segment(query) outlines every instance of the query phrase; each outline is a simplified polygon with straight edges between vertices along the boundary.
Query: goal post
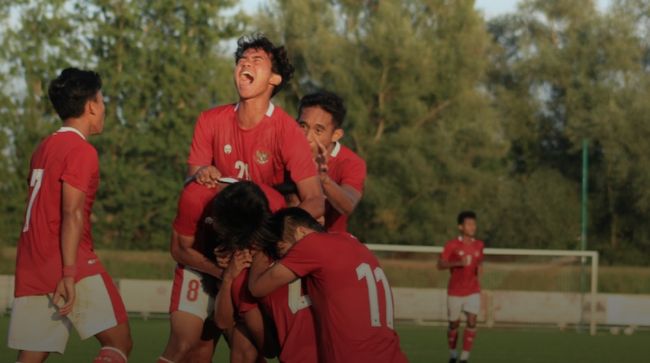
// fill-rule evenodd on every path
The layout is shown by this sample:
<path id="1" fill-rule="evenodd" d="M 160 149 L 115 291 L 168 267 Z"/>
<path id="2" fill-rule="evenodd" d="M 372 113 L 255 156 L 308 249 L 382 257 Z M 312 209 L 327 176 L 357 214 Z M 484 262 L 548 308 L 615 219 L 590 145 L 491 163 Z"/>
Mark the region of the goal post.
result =
<path id="1" fill-rule="evenodd" d="M 486 306 L 487 321 L 499 315 L 499 311 L 508 309 L 509 300 L 519 299 L 523 305 L 532 303 L 531 310 L 538 306 L 539 311 L 547 307 L 558 309 L 557 314 L 558 324 L 571 324 L 580 325 L 588 321 L 590 334 L 596 334 L 599 255 L 596 251 L 547 250 L 534 249 L 485 248 L 483 273 L 481 279 L 482 292 L 494 298 L 496 306 Z M 435 263 L 443 249 L 441 246 L 366 244 L 379 258 L 393 287 L 410 287 L 440 291 L 446 287 L 449 271 L 436 271 Z M 588 291 L 582 291 L 580 282 L 583 267 L 587 267 L 590 284 Z M 539 321 L 543 321 L 542 314 L 535 314 Z M 545 312 L 554 319 L 554 311 Z M 571 307 L 560 312 L 561 306 Z M 562 314 L 571 316 L 562 318 Z M 517 321 L 524 319 L 518 316 Z M 531 319 L 531 323 L 535 323 L 535 319 Z"/>

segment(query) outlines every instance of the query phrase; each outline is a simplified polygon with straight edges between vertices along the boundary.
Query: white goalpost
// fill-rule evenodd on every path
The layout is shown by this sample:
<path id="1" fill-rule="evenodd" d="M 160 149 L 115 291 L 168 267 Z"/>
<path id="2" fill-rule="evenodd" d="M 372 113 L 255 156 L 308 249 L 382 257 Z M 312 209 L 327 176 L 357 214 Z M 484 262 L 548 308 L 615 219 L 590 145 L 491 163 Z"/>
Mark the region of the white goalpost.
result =
<path id="1" fill-rule="evenodd" d="M 588 322 L 590 335 L 595 335 L 597 327 L 598 269 L 598 251 L 542 250 L 524 249 L 486 248 L 481 280 L 483 304 L 480 319 L 489 326 L 496 324 L 554 324 L 562 328 L 572 324 L 579 327 Z M 396 302 L 396 318 L 441 321 L 445 319 L 444 310 L 440 305 L 445 305 L 445 290 L 449 272 L 436 270 L 435 264 L 443 248 L 438 246 L 366 244 L 380 259 L 391 284 Z"/>

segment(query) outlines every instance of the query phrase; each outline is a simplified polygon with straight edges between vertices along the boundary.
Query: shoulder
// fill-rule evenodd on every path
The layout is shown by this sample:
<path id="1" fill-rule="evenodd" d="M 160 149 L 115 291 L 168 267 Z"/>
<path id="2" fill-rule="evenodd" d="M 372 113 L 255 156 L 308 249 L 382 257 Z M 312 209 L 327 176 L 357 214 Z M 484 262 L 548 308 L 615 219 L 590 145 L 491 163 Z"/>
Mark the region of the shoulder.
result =
<path id="1" fill-rule="evenodd" d="M 190 182 L 182 190 L 179 202 L 181 205 L 193 208 L 198 208 L 202 210 L 217 193 L 217 189 L 213 188 L 208 188 L 199 184 L 195 182 Z"/>
<path id="2" fill-rule="evenodd" d="M 199 117 L 199 120 L 210 121 L 216 121 L 223 120 L 224 116 L 235 115 L 235 104 L 227 104 L 215 107 L 202 111 Z"/>
<path id="3" fill-rule="evenodd" d="M 365 160 L 359 156 L 359 155 L 349 148 L 341 144 L 341 148 L 339 156 L 340 157 L 345 160 L 356 163 L 363 164 L 365 165 Z"/>
<path id="4" fill-rule="evenodd" d="M 444 244 L 444 248 L 452 248 L 456 246 L 460 241 L 459 241 L 456 239 L 451 239 L 453 240 L 449 240 Z"/>
<path id="5" fill-rule="evenodd" d="M 480 249 L 484 249 L 485 245 L 485 243 L 481 240 L 475 240 L 476 246 L 476 248 Z"/>
<path id="6" fill-rule="evenodd" d="M 295 119 L 291 116 L 284 110 L 280 106 L 274 105 L 273 112 L 270 117 L 273 121 L 273 124 L 277 127 L 281 129 L 300 129 Z"/>

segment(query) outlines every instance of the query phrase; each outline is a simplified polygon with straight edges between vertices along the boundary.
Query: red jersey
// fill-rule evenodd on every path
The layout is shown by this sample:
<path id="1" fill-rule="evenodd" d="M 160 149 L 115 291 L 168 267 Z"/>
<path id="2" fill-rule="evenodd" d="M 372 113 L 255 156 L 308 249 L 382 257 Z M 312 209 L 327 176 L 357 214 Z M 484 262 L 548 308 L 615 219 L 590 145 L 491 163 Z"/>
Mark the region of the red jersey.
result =
<path id="1" fill-rule="evenodd" d="M 479 267 L 483 260 L 483 253 L 484 243 L 478 239 L 470 243 L 464 243 L 460 237 L 447 242 L 444 247 L 441 257 L 442 260 L 448 262 L 460 261 L 466 256 L 471 256 L 471 260 L 469 265 L 464 267 L 455 267 L 450 269 L 451 273 L 448 288 L 448 295 L 453 296 L 465 296 L 480 292 L 480 286 L 478 278 L 478 273 Z"/>
<path id="2" fill-rule="evenodd" d="M 62 186 L 66 183 L 85 193 L 83 232 L 80 237 L 77 255 L 77 270 L 76 281 L 88 276 L 100 273 L 104 270 L 93 249 L 90 215 L 99 183 L 99 165 L 97 152 L 78 130 L 70 127 L 62 127 L 58 131 L 44 139 L 33 154 L 30 162 L 29 195 L 23 230 L 18 243 L 15 282 L 15 297 L 54 293 L 57 284 L 62 277 L 61 231 L 62 215 Z"/>
<path id="3" fill-rule="evenodd" d="M 350 149 L 337 142 L 331 154 L 327 164 L 328 168 L 328 176 L 335 182 L 340 185 L 348 185 L 362 193 L 367 172 L 365 161 Z M 328 202 L 325 205 L 325 226 L 328 231 L 333 232 L 347 232 L 348 216 L 342 215 Z"/>
<path id="4" fill-rule="evenodd" d="M 276 290 L 269 295 L 259 300 L 252 296 L 247 288 L 248 283 L 249 269 L 245 269 L 233 282 L 231 292 L 236 315 L 241 315 L 257 307 L 259 301 L 265 313 L 274 320 L 280 347 L 279 361 L 284 363 L 317 362 L 317 355 L 315 331 L 313 318 L 310 308 L 311 300 L 304 292 L 301 280 L 297 280 Z"/>
<path id="5" fill-rule="evenodd" d="M 304 277 L 312 304 L 318 339 L 319 362 L 407 362 L 407 359 L 400 349 L 398 336 L 393 329 L 393 303 L 392 292 L 385 275 L 376 258 L 366 247 L 351 235 L 340 233 L 318 233 L 314 232 L 297 242 L 280 262 L 299 276 Z"/>
<path id="6" fill-rule="evenodd" d="M 297 182 L 317 175 L 317 169 L 311 155 L 311 150 L 304 134 L 295 121 L 281 109 L 269 102 L 269 107 L 262 121 L 250 129 L 244 129 L 239 126 L 236 113 L 237 105 L 227 105 L 214 108 L 204 112 L 200 115 L 195 127 L 188 163 L 192 165 L 215 165 L 223 176 L 249 180 L 262 184 L 275 185 L 284 182 L 285 170 L 289 171 L 291 179 Z"/>

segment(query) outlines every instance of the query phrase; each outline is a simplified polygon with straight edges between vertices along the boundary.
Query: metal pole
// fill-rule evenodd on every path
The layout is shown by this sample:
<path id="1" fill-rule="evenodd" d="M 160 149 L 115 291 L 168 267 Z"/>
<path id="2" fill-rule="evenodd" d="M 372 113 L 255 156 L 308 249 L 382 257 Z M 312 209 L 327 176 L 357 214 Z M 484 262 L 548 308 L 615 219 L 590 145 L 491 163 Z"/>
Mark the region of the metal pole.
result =
<path id="1" fill-rule="evenodd" d="M 587 248 L 588 211 L 588 139 L 584 138 L 582 142 L 582 172 L 581 195 L 581 234 L 580 249 L 584 252 Z M 583 256 L 581 260 L 580 285 L 582 306 L 581 313 L 580 326 L 579 330 L 582 331 L 585 323 L 584 314 L 584 297 L 586 293 L 586 283 L 585 264 L 586 262 Z"/>

